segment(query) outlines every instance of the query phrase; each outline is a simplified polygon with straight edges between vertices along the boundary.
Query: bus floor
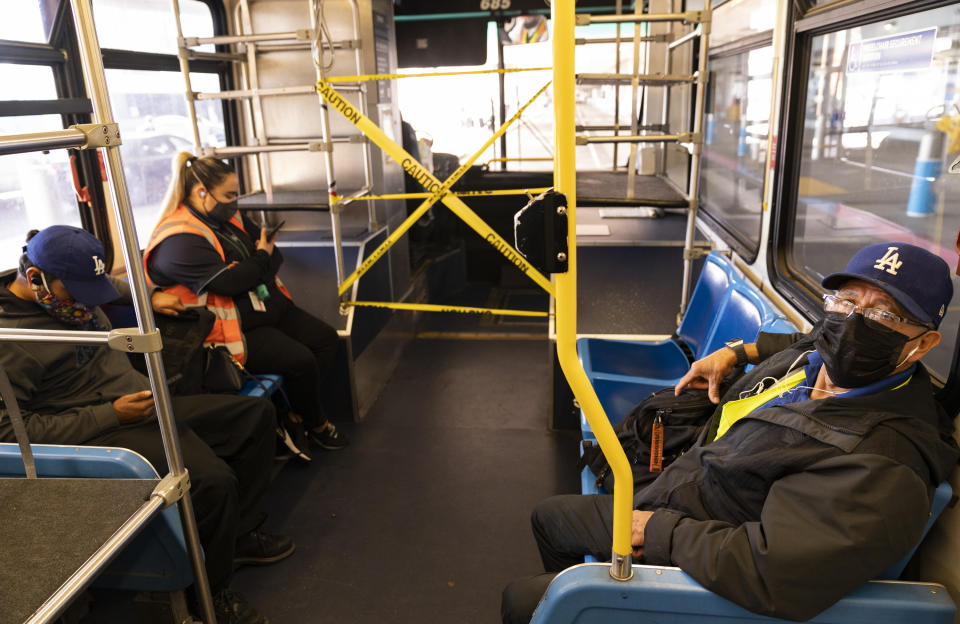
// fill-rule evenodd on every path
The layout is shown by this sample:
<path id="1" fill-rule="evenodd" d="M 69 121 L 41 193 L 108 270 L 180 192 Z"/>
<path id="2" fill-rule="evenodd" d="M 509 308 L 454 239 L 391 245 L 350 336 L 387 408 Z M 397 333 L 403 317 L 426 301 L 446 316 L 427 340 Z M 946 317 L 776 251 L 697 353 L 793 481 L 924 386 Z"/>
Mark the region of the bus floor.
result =
<path id="1" fill-rule="evenodd" d="M 311 623 L 422 622 L 429 619 L 462 623 L 499 621 L 500 591 L 512 579 L 542 571 L 529 526 L 529 515 L 535 503 L 549 494 L 577 492 L 576 433 L 550 431 L 550 366 L 547 340 L 481 340 L 417 339 L 407 347 L 397 370 L 367 418 L 361 424 L 340 423 L 352 440 L 345 450 L 334 452 L 314 451 L 312 465 L 289 465 L 281 471 L 268 496 L 265 530 L 293 536 L 298 548 L 292 557 L 269 567 L 243 568 L 236 572 L 232 585 L 274 624 Z M 132 621 L 109 614 L 117 609 L 95 603 L 87 622 Z"/>

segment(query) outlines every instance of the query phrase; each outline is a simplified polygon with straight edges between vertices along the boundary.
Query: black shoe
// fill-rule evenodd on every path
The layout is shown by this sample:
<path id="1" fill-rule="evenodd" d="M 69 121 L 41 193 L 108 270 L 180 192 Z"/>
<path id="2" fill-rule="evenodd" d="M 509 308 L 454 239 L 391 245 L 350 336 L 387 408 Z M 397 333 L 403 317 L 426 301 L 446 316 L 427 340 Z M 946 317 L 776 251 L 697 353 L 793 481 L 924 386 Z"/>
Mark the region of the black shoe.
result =
<path id="1" fill-rule="evenodd" d="M 235 566 L 246 565 L 268 565 L 284 559 L 293 554 L 295 547 L 293 540 L 285 536 L 269 534 L 258 529 L 249 532 L 237 539 L 235 549 L 233 561 Z"/>
<path id="2" fill-rule="evenodd" d="M 308 438 L 316 445 L 327 450 L 341 450 L 349 444 L 347 436 L 338 430 L 331 422 L 327 421 L 321 430 L 308 429 L 306 433 Z"/>
<path id="3" fill-rule="evenodd" d="M 239 594 L 228 589 L 224 589 L 213 596 L 214 610 L 218 624 L 269 624 L 269 620 L 260 614 Z"/>
<path id="4" fill-rule="evenodd" d="M 304 463 L 310 463 L 313 459 L 302 450 L 306 448 L 307 442 L 305 433 L 300 440 L 296 431 L 284 426 L 278 426 L 276 430 L 278 438 L 277 450 L 287 456 L 291 456 Z"/>

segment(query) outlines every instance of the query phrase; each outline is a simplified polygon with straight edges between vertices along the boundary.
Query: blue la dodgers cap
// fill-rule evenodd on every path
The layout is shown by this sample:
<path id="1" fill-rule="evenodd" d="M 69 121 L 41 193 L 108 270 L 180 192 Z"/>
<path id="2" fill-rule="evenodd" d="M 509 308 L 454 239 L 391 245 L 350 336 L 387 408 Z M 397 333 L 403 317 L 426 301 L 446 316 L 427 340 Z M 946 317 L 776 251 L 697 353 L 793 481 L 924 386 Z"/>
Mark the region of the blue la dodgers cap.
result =
<path id="1" fill-rule="evenodd" d="M 918 246 L 900 242 L 890 242 L 870 245 L 860 250 L 851 258 L 844 271 L 827 275 L 821 282 L 826 289 L 839 289 L 847 280 L 856 279 L 870 283 L 886 292 L 912 315 L 921 321 L 939 327 L 953 294 L 953 287 L 949 266 L 942 258 Z"/>
<path id="2" fill-rule="evenodd" d="M 120 294 L 107 277 L 104 248 L 99 240 L 87 231 L 72 226 L 56 225 L 41 230 L 26 243 L 25 252 L 32 263 L 46 273 L 61 280 L 72 297 L 81 303 L 93 307 L 119 298 Z"/>

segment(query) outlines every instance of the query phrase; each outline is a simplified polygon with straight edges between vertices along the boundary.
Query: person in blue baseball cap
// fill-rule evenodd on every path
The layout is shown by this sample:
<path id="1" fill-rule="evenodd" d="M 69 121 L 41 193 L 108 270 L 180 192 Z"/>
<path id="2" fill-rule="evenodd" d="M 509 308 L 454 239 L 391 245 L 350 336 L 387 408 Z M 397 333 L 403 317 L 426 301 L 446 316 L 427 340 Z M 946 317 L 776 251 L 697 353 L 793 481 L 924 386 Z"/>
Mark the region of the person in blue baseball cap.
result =
<path id="1" fill-rule="evenodd" d="M 275 563 L 291 555 L 296 547 L 290 538 L 261 531 L 263 516 L 261 508 L 273 465 L 276 415 L 272 402 L 260 398 L 222 394 L 171 397 L 183 459 L 191 477 L 191 490 L 218 622 L 233 624 L 263 624 L 267 620 L 229 586 L 235 565 Z M 163 474 L 167 466 L 149 379 L 134 369 L 126 354 L 106 347 L 0 342 L 0 365 L 9 376 L 30 439 L 37 443 L 121 447 L 137 451 Z M 0 327 L 42 330 L 110 330 L 110 322 L 99 306 L 108 302 L 130 303 L 129 284 L 108 274 L 103 246 L 93 235 L 80 228 L 58 225 L 30 233 L 15 278 L 0 284 Z M 151 292 L 151 305 L 156 312 L 175 314 L 185 309 L 177 296 L 156 290 Z M 12 426 L 0 406 L 0 441 L 14 441 Z"/>
<path id="2" fill-rule="evenodd" d="M 909 368 L 940 342 L 942 336 L 937 330 L 954 292 L 949 267 L 942 258 L 918 246 L 899 242 L 868 245 L 855 254 L 843 271 L 828 275 L 822 281 L 823 286 L 837 293 L 824 295 L 825 314 L 816 344 L 831 384 L 843 388 L 860 388 Z"/>
<path id="3" fill-rule="evenodd" d="M 118 299 L 121 294 L 110 280 L 106 270 L 104 249 L 99 240 L 80 228 L 62 225 L 55 225 L 40 231 L 28 241 L 25 250 L 27 257 L 40 271 L 41 284 L 49 295 L 53 293 L 47 280 L 46 274 L 57 276 L 73 299 L 85 306 L 94 307 Z"/>
<path id="4" fill-rule="evenodd" d="M 693 363 L 674 390 L 677 395 L 687 386 L 708 394 L 714 404 L 694 444 L 634 493 L 631 538 L 634 558 L 645 564 L 678 566 L 706 588 L 758 614 L 807 621 L 856 588 L 902 561 L 919 541 L 929 516 L 934 489 L 953 473 L 960 451 L 953 437 L 953 419 L 936 400 L 930 376 L 920 360 L 942 340 L 938 331 L 954 291 L 949 267 L 940 257 L 911 243 L 893 242 L 869 245 L 857 252 L 842 271 L 825 276 L 824 315 L 809 334 L 761 334 L 752 345 L 730 335 L 728 345 Z M 599 560 L 609 558 L 612 530 L 612 495 L 572 496 L 546 498 L 535 507 L 530 520 L 546 573 L 513 582 L 504 589 L 501 605 L 503 623 L 528 622 L 543 593 L 556 574 L 591 555 Z"/>

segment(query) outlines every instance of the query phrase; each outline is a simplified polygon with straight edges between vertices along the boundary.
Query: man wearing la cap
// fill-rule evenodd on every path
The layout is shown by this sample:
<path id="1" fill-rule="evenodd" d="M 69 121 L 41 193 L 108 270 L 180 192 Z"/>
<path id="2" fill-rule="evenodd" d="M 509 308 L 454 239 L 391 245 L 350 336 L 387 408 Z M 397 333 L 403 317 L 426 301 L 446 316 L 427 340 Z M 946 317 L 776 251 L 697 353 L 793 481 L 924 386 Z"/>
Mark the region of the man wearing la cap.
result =
<path id="1" fill-rule="evenodd" d="M 824 317 L 808 335 L 763 334 L 750 346 L 738 340 L 698 361 L 677 385 L 707 388 L 717 408 L 695 445 L 634 496 L 632 534 L 634 555 L 641 563 L 678 566 L 707 588 L 758 614 L 806 621 L 904 557 L 917 542 L 927 518 L 933 489 L 952 472 L 960 453 L 952 437 L 953 423 L 934 399 L 930 377 L 919 360 L 941 340 L 937 330 L 954 291 L 946 262 L 924 249 L 902 242 L 869 245 L 855 254 L 844 271 L 826 276 L 822 286 L 837 291 L 824 296 Z M 547 574 L 514 582 L 505 589 L 501 608 L 504 622 L 526 622 L 554 574 L 583 560 L 584 554 L 608 559 L 612 540 L 612 496 L 555 496 L 539 503 L 532 515 L 533 530 Z M 737 366 L 748 362 L 758 365 L 747 374 L 736 368 L 728 390 L 720 398 L 718 385 Z"/>
<path id="2" fill-rule="evenodd" d="M 214 591 L 218 622 L 258 623 L 267 621 L 227 586 L 235 563 L 271 563 L 291 555 L 294 549 L 293 541 L 258 530 L 263 518 L 259 507 L 267 486 L 273 457 L 275 412 L 270 401 L 222 394 L 172 398 L 184 462 L 191 475 L 191 488 L 210 584 Z M 31 442 L 124 447 L 145 456 L 161 474 L 167 471 L 162 441 L 154 414 L 149 381 L 132 367 L 125 354 L 105 347 L 0 342 L 0 364 L 10 377 Z M 102 303 L 129 300 L 128 283 L 107 275 L 102 244 L 85 230 L 67 226 L 51 226 L 29 238 L 15 279 L 0 285 L 0 327 L 54 330 L 109 330 L 109 322 L 99 307 Z M 173 314 L 184 308 L 175 296 L 153 291 L 151 298 L 154 310 Z M 0 409 L 0 441 L 14 441 L 12 427 Z"/>

